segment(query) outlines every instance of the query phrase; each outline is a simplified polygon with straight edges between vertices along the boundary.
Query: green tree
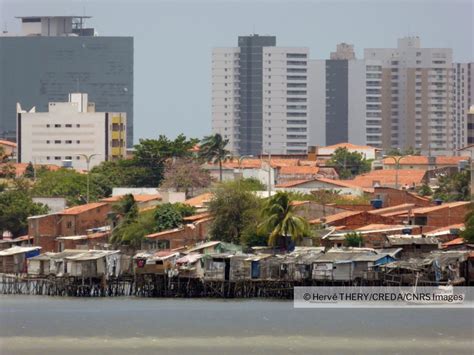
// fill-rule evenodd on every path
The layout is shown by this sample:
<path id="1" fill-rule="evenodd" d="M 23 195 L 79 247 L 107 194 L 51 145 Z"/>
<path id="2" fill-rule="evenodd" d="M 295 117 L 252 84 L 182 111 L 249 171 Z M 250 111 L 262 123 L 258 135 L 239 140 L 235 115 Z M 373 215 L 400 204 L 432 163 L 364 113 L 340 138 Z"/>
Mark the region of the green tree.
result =
<path id="1" fill-rule="evenodd" d="M 183 217 L 179 210 L 171 203 L 166 203 L 161 205 L 156 208 L 155 213 L 156 228 L 158 232 L 161 231 L 176 228 L 182 225 Z"/>
<path id="2" fill-rule="evenodd" d="M 438 183 L 439 187 L 436 190 L 433 195 L 433 199 L 440 199 L 444 201 L 466 201 L 470 200 L 470 171 L 465 170 L 460 172 L 449 175 L 438 177 Z"/>
<path id="3" fill-rule="evenodd" d="M 262 212 L 264 218 L 258 227 L 261 231 L 269 234 L 268 244 L 272 246 L 276 245 L 278 242 L 286 248 L 288 239 L 289 238 L 296 242 L 304 237 L 309 236 L 310 230 L 308 222 L 302 217 L 297 215 L 294 211 L 294 207 L 291 203 L 290 195 L 286 192 L 278 191 L 275 195 L 268 199 L 266 204 Z"/>
<path id="4" fill-rule="evenodd" d="M 350 152 L 345 148 L 338 148 L 334 153 L 331 158 L 328 162 L 328 165 L 333 166 L 336 170 L 341 178 L 346 179 L 350 178 L 357 175 L 370 171 L 371 167 L 370 161 L 366 160 L 362 154 L 358 152 Z"/>
<path id="5" fill-rule="evenodd" d="M 0 231 L 9 231 L 15 238 L 27 233 L 28 227 L 27 218 L 36 215 L 48 213 L 48 207 L 38 203 L 35 204 L 27 192 L 23 190 L 15 190 L 2 191 L 0 194 Z"/>
<path id="6" fill-rule="evenodd" d="M 26 178 L 30 178 L 30 179 L 34 178 L 35 174 L 35 168 L 31 162 L 29 162 L 27 166 L 23 175 Z"/>
<path id="7" fill-rule="evenodd" d="M 119 221 L 117 226 L 115 226 L 112 232 L 111 242 L 117 245 L 127 245 L 135 248 L 139 248 L 143 239 L 147 232 L 140 222 L 138 212 L 138 207 L 134 198 L 130 193 L 124 196 L 116 203 L 112 207 L 113 212 L 116 214 L 113 219 L 115 222 Z"/>
<path id="8" fill-rule="evenodd" d="M 421 196 L 430 196 L 434 193 L 433 192 L 431 188 L 428 184 L 424 183 L 418 190 L 418 194 Z"/>
<path id="9" fill-rule="evenodd" d="M 136 183 L 142 186 L 154 187 L 159 186 L 163 178 L 164 170 L 164 165 L 167 160 L 171 158 L 191 157 L 192 155 L 191 149 L 198 143 L 198 139 L 187 139 L 185 135 L 180 134 L 175 140 L 171 140 L 161 134 L 158 139 L 141 139 L 137 145 L 135 145 L 135 151 L 133 161 L 134 166 L 146 169 L 146 174 L 140 175 L 139 179 Z"/>
<path id="10" fill-rule="evenodd" d="M 266 185 L 256 178 L 250 177 L 252 178 L 244 178 L 239 180 L 239 182 L 244 189 L 250 191 L 264 191 L 267 189 Z"/>
<path id="11" fill-rule="evenodd" d="M 362 247 L 364 243 L 364 241 L 362 235 L 359 233 L 353 232 L 345 235 L 345 241 L 347 246 L 350 247 Z"/>
<path id="12" fill-rule="evenodd" d="M 226 148 L 229 141 L 228 139 L 223 139 L 220 134 L 216 134 L 211 136 L 207 136 L 202 140 L 199 152 L 199 157 L 205 161 L 215 164 L 217 163 L 219 167 L 219 181 L 223 182 L 222 181 L 222 163 L 230 156 L 230 152 Z"/>
<path id="13" fill-rule="evenodd" d="M 79 173 L 71 169 L 60 169 L 56 171 L 46 171 L 37 173 L 37 180 L 31 193 L 36 196 L 49 197 L 64 197 L 69 205 L 76 205 L 85 203 L 85 197 L 87 193 L 87 175 Z M 98 184 L 91 175 L 90 192 L 90 200 L 92 201 L 97 200 L 106 196 L 106 192 L 103 187 Z"/>
<path id="14" fill-rule="evenodd" d="M 471 203 L 470 210 L 465 217 L 465 230 L 461 232 L 461 237 L 466 241 L 469 243 L 474 243 L 474 204 Z"/>
<path id="15" fill-rule="evenodd" d="M 167 188 L 173 188 L 177 191 L 184 191 L 187 197 L 189 196 L 189 192 L 194 190 L 196 188 L 204 188 L 209 186 L 212 180 L 209 171 L 202 168 L 199 163 L 191 158 L 182 158 L 180 159 L 173 159 L 166 163 L 164 179 L 160 187 Z"/>
<path id="16" fill-rule="evenodd" d="M 239 244 L 241 240 L 243 233 L 256 224 L 261 204 L 260 199 L 237 182 L 229 182 L 221 183 L 216 190 L 209 204 L 208 210 L 214 218 L 210 230 L 210 235 L 213 240 L 217 240 Z"/>

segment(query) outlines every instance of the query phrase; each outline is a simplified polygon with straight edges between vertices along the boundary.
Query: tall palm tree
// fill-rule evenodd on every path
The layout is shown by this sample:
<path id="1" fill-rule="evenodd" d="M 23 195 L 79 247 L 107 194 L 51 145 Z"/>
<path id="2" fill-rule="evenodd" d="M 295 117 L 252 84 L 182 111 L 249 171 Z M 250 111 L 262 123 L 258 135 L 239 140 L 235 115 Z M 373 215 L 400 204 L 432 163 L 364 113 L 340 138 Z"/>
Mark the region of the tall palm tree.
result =
<path id="1" fill-rule="evenodd" d="M 286 241 L 289 237 L 295 241 L 309 234 L 309 224 L 303 217 L 296 215 L 289 194 L 285 192 L 280 191 L 266 201 L 268 202 L 262 212 L 265 219 L 259 224 L 259 230 L 264 233 L 269 233 L 268 245 L 274 246 L 278 240 L 283 241 L 286 248 Z"/>
<path id="2" fill-rule="evenodd" d="M 201 143 L 199 153 L 199 157 L 203 159 L 207 162 L 218 163 L 219 167 L 219 173 L 220 181 L 222 181 L 222 163 L 230 156 L 230 152 L 225 149 L 229 141 L 228 139 L 223 139 L 219 133 L 214 135 L 204 137 Z"/>

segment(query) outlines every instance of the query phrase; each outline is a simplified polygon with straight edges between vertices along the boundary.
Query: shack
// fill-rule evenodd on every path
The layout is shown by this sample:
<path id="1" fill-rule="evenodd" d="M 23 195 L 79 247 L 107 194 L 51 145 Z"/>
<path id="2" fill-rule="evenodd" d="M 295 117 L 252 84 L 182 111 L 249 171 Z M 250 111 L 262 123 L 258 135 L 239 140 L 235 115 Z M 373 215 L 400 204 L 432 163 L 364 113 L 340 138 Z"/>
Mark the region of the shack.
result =
<path id="1" fill-rule="evenodd" d="M 179 277 L 188 278 L 202 278 L 204 275 L 203 255 L 196 253 L 192 253 L 184 256 L 176 260 L 176 268 L 178 272 Z"/>
<path id="2" fill-rule="evenodd" d="M 119 276 L 121 272 L 121 261 L 120 263 L 121 256 L 119 250 L 90 250 L 88 251 L 84 251 L 76 255 L 65 257 L 66 266 L 67 274 L 71 276 L 82 277 L 100 277 L 104 276 L 108 277 Z"/>
<path id="3" fill-rule="evenodd" d="M 246 254 L 216 253 L 214 254 L 208 254 L 203 256 L 204 264 L 204 280 L 213 281 L 233 281 L 245 279 L 248 279 L 250 275 L 246 270 L 246 260 L 250 255 Z"/>
<path id="4" fill-rule="evenodd" d="M 143 252 L 139 253 L 134 256 L 135 266 L 135 270 L 134 268 L 136 274 L 154 274 L 161 275 L 168 274 L 168 272 L 174 268 L 176 260 L 180 257 L 180 252 L 171 250 L 162 250 L 158 251 L 153 251 Z"/>
<path id="5" fill-rule="evenodd" d="M 428 286 L 433 285 L 447 284 L 458 285 L 468 284 L 469 280 L 469 268 L 468 263 L 469 255 L 469 251 L 437 251 L 424 256 L 415 257 L 396 261 L 387 264 L 381 267 L 384 274 L 385 283 L 389 285 L 424 285 Z"/>
<path id="6" fill-rule="evenodd" d="M 379 271 L 379 267 L 395 260 L 394 257 L 388 254 L 378 254 L 374 251 L 345 251 L 335 250 L 323 254 L 314 261 L 312 275 L 313 280 L 326 281 L 339 281 L 343 282 L 348 281 L 376 280 L 379 277 L 372 273 Z"/>
<path id="7" fill-rule="evenodd" d="M 424 235 L 393 235 L 391 236 L 387 236 L 388 242 L 387 247 L 402 248 L 401 258 L 407 258 L 415 256 L 422 254 L 426 254 L 439 249 L 439 240 L 433 237 L 428 237 Z"/>
<path id="8" fill-rule="evenodd" d="M 28 259 L 28 275 L 35 276 L 47 276 L 52 275 L 60 277 L 67 273 L 67 264 L 64 259 L 68 257 L 73 256 L 84 253 L 84 250 L 68 249 L 58 253 L 51 252 L 47 252 L 34 257 Z"/>
<path id="9" fill-rule="evenodd" d="M 41 248 L 36 246 L 32 247 L 23 247 L 16 246 L 6 249 L 0 251 L 0 273 L 11 273 L 15 274 L 22 273 L 27 273 L 27 259 L 39 255 Z"/>

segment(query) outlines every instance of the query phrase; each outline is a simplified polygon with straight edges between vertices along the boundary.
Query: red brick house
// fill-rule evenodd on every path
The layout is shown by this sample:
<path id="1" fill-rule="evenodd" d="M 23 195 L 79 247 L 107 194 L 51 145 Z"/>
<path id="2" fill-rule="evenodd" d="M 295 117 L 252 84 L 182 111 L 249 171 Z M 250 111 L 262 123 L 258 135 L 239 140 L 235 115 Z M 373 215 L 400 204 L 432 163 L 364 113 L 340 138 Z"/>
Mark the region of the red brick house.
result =
<path id="1" fill-rule="evenodd" d="M 372 214 L 366 211 L 344 211 L 336 214 L 313 220 L 308 223 L 313 224 L 325 224 L 330 226 L 339 227 L 344 227 L 343 230 L 354 230 L 370 224 L 395 224 L 393 218 L 379 215 Z"/>
<path id="2" fill-rule="evenodd" d="M 70 208 L 60 212 L 52 214 L 35 216 L 28 218 L 28 235 L 34 237 L 34 244 L 42 247 L 42 252 L 51 251 L 56 251 L 56 238 L 62 236 L 76 236 L 85 235 L 87 230 L 92 228 L 104 226 L 109 224 L 107 217 L 111 209 L 111 204 L 103 202 L 96 202 Z"/>
<path id="3" fill-rule="evenodd" d="M 213 218 L 206 215 L 205 217 L 194 221 L 181 227 L 152 234 L 145 236 L 145 240 L 143 243 L 143 249 L 151 250 L 154 249 L 174 249 L 195 244 L 206 240 L 208 236 L 208 232 L 210 228 Z"/>

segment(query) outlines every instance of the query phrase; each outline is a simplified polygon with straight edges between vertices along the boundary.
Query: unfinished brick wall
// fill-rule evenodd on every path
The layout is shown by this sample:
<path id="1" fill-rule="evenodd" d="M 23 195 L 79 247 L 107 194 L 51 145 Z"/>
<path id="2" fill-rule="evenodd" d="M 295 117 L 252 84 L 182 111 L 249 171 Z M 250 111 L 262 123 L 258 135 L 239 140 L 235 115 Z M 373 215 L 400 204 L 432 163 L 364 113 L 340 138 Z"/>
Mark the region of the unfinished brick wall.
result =
<path id="1" fill-rule="evenodd" d="M 433 204 L 430 200 L 417 196 L 412 193 L 408 192 L 404 190 L 398 190 L 393 188 L 383 187 L 376 187 L 373 194 L 373 198 L 379 198 L 383 200 L 383 207 L 389 207 L 398 205 L 402 204 L 411 203 L 418 207 L 425 207 L 429 206 Z"/>

